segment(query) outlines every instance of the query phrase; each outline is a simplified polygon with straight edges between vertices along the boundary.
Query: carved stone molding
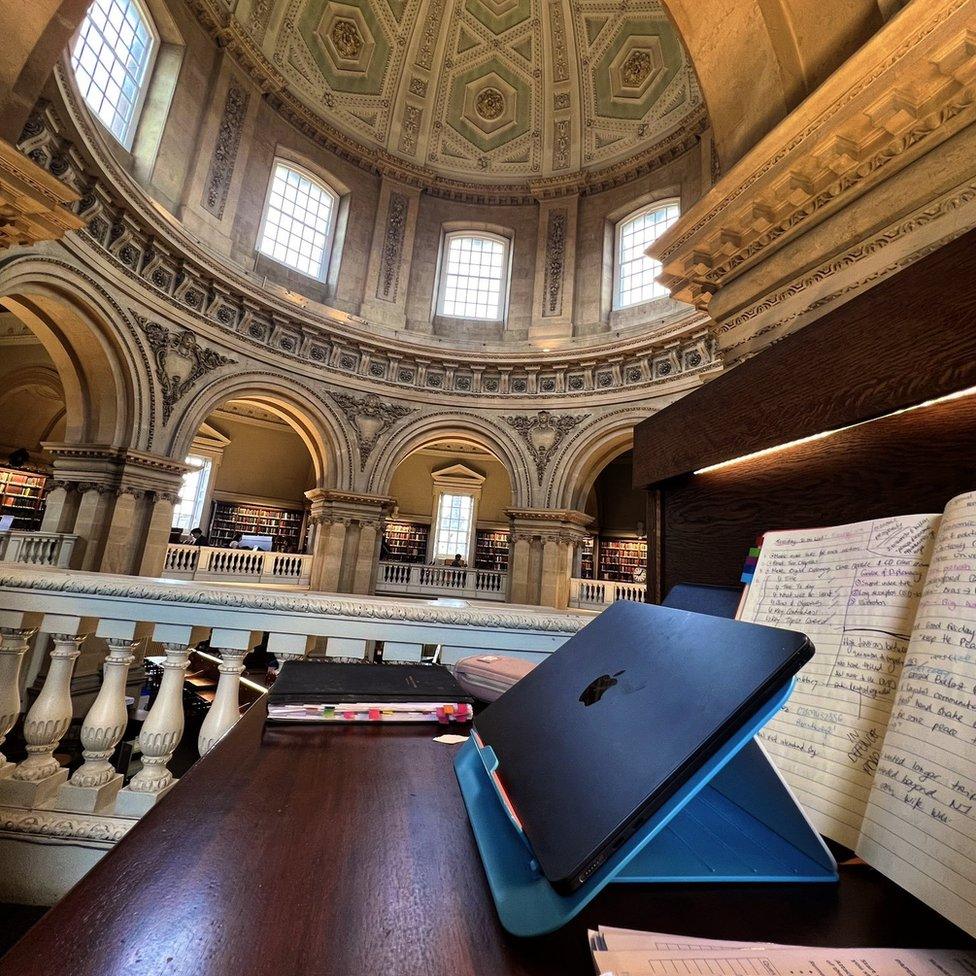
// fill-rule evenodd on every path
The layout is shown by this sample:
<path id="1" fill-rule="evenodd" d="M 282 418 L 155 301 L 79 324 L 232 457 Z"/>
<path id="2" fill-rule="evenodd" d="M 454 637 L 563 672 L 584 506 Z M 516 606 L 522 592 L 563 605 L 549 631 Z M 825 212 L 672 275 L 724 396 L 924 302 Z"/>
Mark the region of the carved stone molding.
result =
<path id="1" fill-rule="evenodd" d="M 156 376 L 160 383 L 163 402 L 163 423 L 167 423 L 175 406 L 202 376 L 222 366 L 233 364 L 233 360 L 221 355 L 214 350 L 200 345 L 195 335 L 190 330 L 172 331 L 159 324 L 141 316 L 136 316 L 139 325 L 145 334 L 154 356 Z"/>
<path id="2" fill-rule="evenodd" d="M 0 248 L 34 244 L 43 240 L 58 239 L 69 231 L 81 228 L 85 223 L 68 208 L 79 199 L 78 195 L 39 165 L 5 141 L 0 139 Z"/>
<path id="3" fill-rule="evenodd" d="M 402 193 L 392 192 L 389 197 L 386 228 L 381 258 L 377 297 L 386 301 L 395 302 L 397 298 L 409 206 L 409 199 Z"/>
<path id="4" fill-rule="evenodd" d="M 770 281 L 781 289 L 797 287 L 793 279 L 807 276 L 810 252 L 832 258 L 856 246 L 861 227 L 880 227 L 902 216 L 907 203 L 922 204 L 927 187 L 936 192 L 933 176 L 898 183 L 902 189 L 868 195 L 912 166 L 931 165 L 932 153 L 976 121 L 976 9 L 961 0 L 932 0 L 907 6 L 751 151 L 650 248 L 663 265 L 662 280 L 674 296 L 706 310 L 724 327 L 733 317 L 740 322 L 771 299 Z M 821 235 L 806 248 L 796 245 L 805 234 Z M 836 250 L 824 254 L 823 241 Z M 956 147 L 955 159 L 963 158 L 963 149 Z M 906 200 L 905 186 L 916 196 Z"/>
<path id="5" fill-rule="evenodd" d="M 415 412 L 414 408 L 383 401 L 373 393 L 360 398 L 351 394 L 332 392 L 331 396 L 340 407 L 355 431 L 360 457 L 360 469 L 364 470 L 367 461 L 380 436 L 387 431 L 398 421 Z"/>
<path id="6" fill-rule="evenodd" d="M 465 627 L 478 627 L 563 633 L 574 633 L 586 623 L 586 619 L 570 613 L 521 612 L 507 608 L 497 610 L 480 606 L 450 607 L 424 603 L 408 604 L 372 597 L 275 591 L 216 589 L 209 585 L 97 574 L 72 574 L 0 564 L 0 589 L 112 597 L 130 600 L 159 601 L 203 607 L 251 609 L 325 616 L 349 616 L 385 622 L 413 622 Z"/>
<path id="7" fill-rule="evenodd" d="M 135 820 L 105 816 L 5 807 L 0 809 L 0 834 L 11 834 L 27 840 L 32 836 L 48 839 L 55 838 L 66 841 L 83 842 L 88 846 L 109 848 L 122 839 L 135 823 Z"/>
<path id="8" fill-rule="evenodd" d="M 586 415 L 577 415 L 555 414 L 543 410 L 533 415 L 524 415 L 508 416 L 503 419 L 523 438 L 535 464 L 539 485 L 542 486 L 545 469 L 566 436 L 573 428 L 586 419 Z"/>
<path id="9" fill-rule="evenodd" d="M 220 220 L 223 216 L 240 143 L 249 100 L 249 91 L 232 78 L 228 88 L 204 191 L 203 206 Z"/>
<path id="10" fill-rule="evenodd" d="M 340 376 L 368 376 L 372 385 L 466 397 L 518 398 L 531 392 L 534 398 L 584 399 L 597 393 L 637 393 L 640 388 L 652 389 L 717 366 L 716 347 L 709 342 L 710 358 L 695 365 L 683 353 L 694 348 L 708 316 L 692 311 L 644 335 L 552 351 L 467 353 L 416 346 L 400 338 L 377 339 L 375 328 L 363 320 L 311 303 L 303 308 L 239 275 L 160 217 L 107 152 L 88 162 L 63 136 L 64 126 L 51 104 L 39 103 L 29 123 L 30 137 L 19 145 L 82 195 L 75 207 L 86 223 L 73 247 L 93 248 L 124 276 L 148 292 L 147 301 L 171 306 L 174 313 L 218 327 L 244 343 Z M 85 121 L 84 110 L 71 104 L 70 86 L 61 81 L 68 111 L 94 153 L 100 138 Z M 670 369 L 657 368 L 677 338 L 682 347 Z M 125 198 L 106 182 L 106 177 L 125 185 Z M 385 272 L 381 269 L 377 288 L 382 291 Z"/>
<path id="11" fill-rule="evenodd" d="M 554 209 L 549 211 L 548 218 L 545 251 L 543 317 L 562 315 L 562 300 L 568 216 L 566 210 Z"/>

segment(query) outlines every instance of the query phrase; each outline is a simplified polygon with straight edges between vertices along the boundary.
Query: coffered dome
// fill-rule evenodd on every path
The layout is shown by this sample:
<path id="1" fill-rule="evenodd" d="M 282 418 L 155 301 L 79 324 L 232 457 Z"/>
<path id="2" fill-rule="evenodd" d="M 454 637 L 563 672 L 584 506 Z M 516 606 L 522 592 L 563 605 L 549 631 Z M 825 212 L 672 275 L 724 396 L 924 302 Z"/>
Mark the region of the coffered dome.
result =
<path id="1" fill-rule="evenodd" d="M 704 124 L 704 110 L 697 82 L 681 42 L 660 0 L 584 0 L 567 4 L 542 0 L 277 0 L 253 0 L 239 15 L 250 38 L 284 81 L 283 102 L 297 101 L 353 149 L 391 160 L 432 179 L 468 183 L 571 183 L 582 174 L 638 166 L 667 153 Z"/>

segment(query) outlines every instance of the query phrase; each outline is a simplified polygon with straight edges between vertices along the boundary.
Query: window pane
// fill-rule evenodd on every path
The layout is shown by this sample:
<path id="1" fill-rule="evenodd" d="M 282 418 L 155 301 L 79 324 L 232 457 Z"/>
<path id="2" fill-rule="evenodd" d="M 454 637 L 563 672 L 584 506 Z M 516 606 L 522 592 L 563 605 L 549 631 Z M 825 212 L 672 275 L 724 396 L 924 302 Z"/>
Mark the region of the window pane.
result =
<path id="1" fill-rule="evenodd" d="M 173 524 L 187 531 L 199 525 L 202 517 L 202 510 L 211 471 L 211 459 L 191 455 L 184 460 L 189 467 L 182 480 L 178 502 L 174 509 Z"/>
<path id="2" fill-rule="evenodd" d="M 331 233 L 336 197 L 328 188 L 282 162 L 277 162 L 272 180 L 267 210 L 260 237 L 259 250 L 270 257 L 302 273 L 315 278 L 323 277 L 327 260 L 327 246 Z"/>
<path id="3" fill-rule="evenodd" d="M 679 207 L 674 204 L 641 213 L 625 221 L 619 228 L 617 262 L 617 300 L 616 307 L 621 308 L 668 296 L 668 289 L 655 280 L 661 269 L 660 262 L 649 258 L 644 252 L 661 234 L 675 223 L 679 215 Z"/>
<path id="4" fill-rule="evenodd" d="M 458 317 L 499 320 L 502 316 L 502 299 L 504 280 L 505 244 L 493 238 L 469 236 L 452 236 L 448 240 L 443 272 L 444 276 L 440 314 Z"/>
<path id="5" fill-rule="evenodd" d="M 93 0 L 72 47 L 71 62 L 79 89 L 90 109 L 109 130 L 125 145 L 130 141 L 136 120 L 137 94 L 148 80 L 147 73 L 154 45 L 153 37 L 148 24 L 135 0 Z"/>
<path id="6" fill-rule="evenodd" d="M 472 527 L 473 497 L 469 495 L 442 494 L 439 504 L 434 554 L 434 559 L 451 559 L 459 553 L 466 560 L 469 549 Z"/>

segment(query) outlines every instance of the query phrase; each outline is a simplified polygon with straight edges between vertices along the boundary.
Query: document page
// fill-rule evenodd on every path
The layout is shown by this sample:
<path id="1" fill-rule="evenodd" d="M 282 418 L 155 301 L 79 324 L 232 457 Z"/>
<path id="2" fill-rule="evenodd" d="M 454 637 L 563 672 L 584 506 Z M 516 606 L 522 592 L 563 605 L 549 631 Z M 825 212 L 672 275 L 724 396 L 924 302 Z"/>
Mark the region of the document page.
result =
<path id="1" fill-rule="evenodd" d="M 793 696 L 759 736 L 818 831 L 851 848 L 856 846 L 940 517 L 923 515 L 880 519 L 831 528 L 766 533 L 752 582 L 739 619 L 804 632 L 813 641 L 816 654 L 799 674 Z"/>
<path id="2" fill-rule="evenodd" d="M 954 498 L 946 509 L 938 535 L 881 754 L 857 851 L 864 859 L 971 934 L 976 936 L 976 492 Z"/>
<path id="3" fill-rule="evenodd" d="M 597 973 L 619 976 L 824 976 L 829 973 L 847 976 L 875 976 L 893 974 L 901 976 L 976 976 L 976 955 L 965 951 L 889 949 L 837 949 L 803 948 L 765 949 L 752 947 L 747 949 L 708 951 L 683 947 L 672 951 L 626 950 L 593 953 Z"/>

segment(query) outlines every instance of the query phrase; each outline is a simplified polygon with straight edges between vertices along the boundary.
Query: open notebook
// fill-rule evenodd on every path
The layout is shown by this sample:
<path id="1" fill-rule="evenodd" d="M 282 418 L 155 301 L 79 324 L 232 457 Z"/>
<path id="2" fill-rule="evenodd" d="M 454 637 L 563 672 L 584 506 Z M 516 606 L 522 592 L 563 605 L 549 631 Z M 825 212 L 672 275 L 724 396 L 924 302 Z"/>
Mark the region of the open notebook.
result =
<path id="1" fill-rule="evenodd" d="M 760 734 L 764 744 L 819 831 L 856 851 L 862 858 L 966 930 L 976 936 L 976 491 L 953 498 L 942 514 L 894 517 L 823 529 L 766 533 L 753 577 L 740 606 L 739 619 L 802 631 L 812 639 L 817 654 L 801 672 L 791 700 Z"/>

